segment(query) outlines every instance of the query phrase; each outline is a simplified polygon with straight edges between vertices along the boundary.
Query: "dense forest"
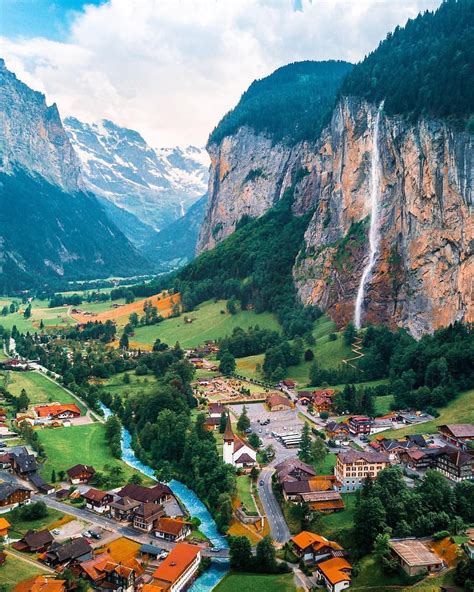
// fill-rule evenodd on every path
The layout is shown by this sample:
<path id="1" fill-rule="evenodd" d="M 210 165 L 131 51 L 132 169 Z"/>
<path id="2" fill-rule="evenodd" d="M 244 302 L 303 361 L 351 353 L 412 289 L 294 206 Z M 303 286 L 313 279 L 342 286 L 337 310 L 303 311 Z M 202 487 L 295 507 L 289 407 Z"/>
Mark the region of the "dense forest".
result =
<path id="1" fill-rule="evenodd" d="M 344 77 L 353 65 L 343 61 L 305 61 L 287 65 L 278 69 L 266 78 L 254 81 L 242 96 L 237 106 L 224 116 L 209 138 L 209 143 L 219 143 L 224 137 L 234 134 L 241 126 L 249 126 L 258 133 L 263 132 L 267 134 L 275 141 L 285 141 L 291 144 L 303 140 L 316 140 L 332 109 L 335 97 Z"/>
<path id="2" fill-rule="evenodd" d="M 407 22 L 404 28 L 398 27 L 371 53 L 349 73 L 341 87 L 340 94 L 359 96 L 377 104 L 384 100 L 385 111 L 389 114 L 402 114 L 414 120 L 423 115 L 432 117 L 451 118 L 464 121 L 473 116 L 474 96 L 474 2 L 470 0 L 445 0 L 436 12 L 426 12 Z M 468 125 L 474 132 L 474 120 Z"/>

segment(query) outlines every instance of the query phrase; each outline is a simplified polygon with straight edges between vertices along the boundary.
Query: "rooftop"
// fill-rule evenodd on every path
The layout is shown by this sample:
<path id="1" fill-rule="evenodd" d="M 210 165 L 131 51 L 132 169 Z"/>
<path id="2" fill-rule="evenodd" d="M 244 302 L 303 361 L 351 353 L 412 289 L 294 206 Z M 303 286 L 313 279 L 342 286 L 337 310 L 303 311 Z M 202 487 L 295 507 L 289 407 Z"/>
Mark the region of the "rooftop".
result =
<path id="1" fill-rule="evenodd" d="M 428 548 L 423 541 L 416 539 L 401 539 L 399 540 L 390 540 L 389 545 L 409 566 L 423 566 L 427 565 L 438 564 L 442 562 L 441 558 L 439 557 Z"/>
<path id="2" fill-rule="evenodd" d="M 174 548 L 158 567 L 153 574 L 153 578 L 160 581 L 172 583 L 176 581 L 188 568 L 198 556 L 201 550 L 200 547 L 186 543 L 179 543 Z"/>
<path id="3" fill-rule="evenodd" d="M 329 582 L 333 585 L 343 581 L 351 581 L 350 572 L 352 567 L 347 560 L 341 557 L 334 557 L 320 563 L 319 563 L 317 567 Z"/>
<path id="4" fill-rule="evenodd" d="M 474 424 L 447 424 L 438 426 L 439 430 L 444 428 L 451 433 L 454 437 L 459 438 L 474 438 Z"/>

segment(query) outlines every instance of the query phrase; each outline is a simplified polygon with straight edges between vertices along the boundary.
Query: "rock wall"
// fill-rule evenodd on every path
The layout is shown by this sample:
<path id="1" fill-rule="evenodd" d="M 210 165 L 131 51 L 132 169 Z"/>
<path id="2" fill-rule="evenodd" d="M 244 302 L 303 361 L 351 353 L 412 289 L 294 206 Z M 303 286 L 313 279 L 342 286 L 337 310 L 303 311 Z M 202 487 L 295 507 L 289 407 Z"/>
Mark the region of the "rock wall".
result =
<path id="1" fill-rule="evenodd" d="M 208 208 L 198 244 L 198 252 L 208 249 L 233 232 L 242 216 L 259 217 L 281 198 L 287 188 L 291 187 L 294 193 L 293 208 L 296 216 L 314 208 L 314 213 L 305 235 L 305 243 L 295 263 L 294 280 L 303 303 L 319 305 L 341 326 L 353 318 L 357 290 L 369 255 L 368 234 L 370 222 L 370 183 L 373 130 L 377 107 L 353 98 L 344 98 L 337 105 L 329 125 L 315 144 L 302 143 L 292 147 L 272 143 L 270 139 L 242 127 L 234 136 L 225 138 L 219 146 L 210 145 L 211 167 Z M 380 244 L 373 271 L 366 288 L 363 321 L 407 327 L 415 337 L 456 320 L 474 321 L 474 240 L 473 199 L 474 137 L 450 127 L 446 122 L 421 119 L 414 125 L 401 118 L 388 118 L 382 115 L 379 146 L 381 161 L 379 200 Z"/>

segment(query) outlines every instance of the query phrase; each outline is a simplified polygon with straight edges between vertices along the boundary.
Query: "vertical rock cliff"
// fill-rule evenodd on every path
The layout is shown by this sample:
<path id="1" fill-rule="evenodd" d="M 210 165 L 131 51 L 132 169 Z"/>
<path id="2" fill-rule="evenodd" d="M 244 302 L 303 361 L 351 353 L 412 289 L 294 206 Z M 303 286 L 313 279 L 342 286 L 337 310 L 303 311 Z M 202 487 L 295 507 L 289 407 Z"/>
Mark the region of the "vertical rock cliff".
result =
<path id="1" fill-rule="evenodd" d="M 315 210 L 305 235 L 305 243 L 294 265 L 294 280 L 303 303 L 321 306 L 340 326 L 352 319 L 357 291 L 369 254 L 368 235 L 370 220 L 370 180 L 374 121 L 378 106 L 352 98 L 343 98 L 336 107 L 329 124 L 315 143 L 301 142 L 291 147 L 245 128 L 209 147 L 211 166 L 208 207 L 197 250 L 204 251 L 231 234 L 243 216 L 258 217 L 275 204 L 289 188 L 293 194 L 293 210 L 296 215 Z M 380 167 L 379 210 L 379 246 L 372 272 L 367 282 L 362 314 L 362 324 L 383 322 L 393 326 L 405 326 L 416 336 L 457 320 L 473 321 L 474 235 L 472 210 L 473 200 L 473 136 L 456 130 L 444 121 L 421 119 L 413 124 L 400 117 L 387 117 L 382 112 L 379 134 Z"/>

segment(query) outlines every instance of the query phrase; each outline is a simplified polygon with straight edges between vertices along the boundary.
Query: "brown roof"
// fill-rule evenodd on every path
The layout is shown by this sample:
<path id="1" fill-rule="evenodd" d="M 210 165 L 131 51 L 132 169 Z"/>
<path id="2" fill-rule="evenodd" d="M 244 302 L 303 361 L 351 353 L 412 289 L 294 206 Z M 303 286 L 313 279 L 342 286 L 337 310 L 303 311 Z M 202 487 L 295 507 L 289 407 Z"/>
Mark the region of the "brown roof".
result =
<path id="1" fill-rule="evenodd" d="M 240 455 L 239 458 L 235 460 L 235 463 L 255 462 L 255 461 L 249 454 L 245 453 L 244 453 Z"/>
<path id="2" fill-rule="evenodd" d="M 358 451 L 353 450 L 349 451 L 341 452 L 338 455 L 338 459 L 344 464 L 348 464 L 353 463 L 360 460 L 363 460 L 368 463 L 383 463 L 381 462 L 389 463 L 389 457 L 387 454 L 379 452 L 363 451 Z"/>
<path id="3" fill-rule="evenodd" d="M 227 419 L 226 426 L 223 437 L 224 442 L 225 441 L 233 441 L 234 439 L 234 435 L 231 424 L 230 416 L 228 415 L 227 414 Z"/>
<path id="4" fill-rule="evenodd" d="M 183 530 L 187 525 L 186 521 L 165 517 L 161 517 L 156 526 L 156 530 L 170 535 L 179 536 Z"/>
<path id="5" fill-rule="evenodd" d="M 329 491 L 325 492 L 317 491 L 312 491 L 314 492 L 309 492 L 302 494 L 303 501 L 312 502 L 343 501 L 340 493 L 336 491 Z"/>
<path id="6" fill-rule="evenodd" d="M 172 495 L 171 489 L 166 485 L 162 483 L 159 483 L 151 488 L 144 487 L 139 485 L 132 484 L 128 484 L 119 491 L 117 495 L 121 497 L 128 497 L 137 501 L 146 503 L 155 502 L 162 498 L 165 495 Z"/>
<path id="7" fill-rule="evenodd" d="M 316 472 L 314 471 L 313 467 L 303 462 L 299 458 L 293 457 L 285 460 L 276 465 L 275 468 L 277 475 L 280 480 L 284 477 L 296 470 L 306 473 L 311 476 L 315 476 Z"/>
<path id="8" fill-rule="evenodd" d="M 63 592 L 67 589 L 65 587 L 66 581 L 64 580 L 58 580 L 51 577 L 48 578 L 42 575 L 38 575 L 30 579 L 19 582 L 12 590 L 12 592 Z"/>
<path id="9" fill-rule="evenodd" d="M 68 475 L 71 479 L 78 477 L 82 474 L 87 473 L 91 475 L 95 475 L 95 471 L 94 467 L 85 465 L 83 464 L 77 464 L 66 471 Z"/>
<path id="10" fill-rule="evenodd" d="M 439 429 L 445 428 L 448 431 L 456 438 L 474 438 L 474 424 L 446 424 L 438 426 Z"/>
<path id="11" fill-rule="evenodd" d="M 54 539 L 50 531 L 45 529 L 45 530 L 36 531 L 30 530 L 24 535 L 23 540 L 29 548 L 34 549 L 43 547 L 52 543 Z"/>
<path id="12" fill-rule="evenodd" d="M 105 497 L 111 495 L 106 491 L 104 491 L 93 488 L 88 489 L 83 495 L 84 498 L 88 500 L 93 501 L 99 502 L 103 501 Z"/>
<path id="13" fill-rule="evenodd" d="M 389 545 L 409 566 L 425 566 L 442 563 L 442 559 L 434 553 L 420 540 L 412 538 L 413 539 L 390 540 Z"/>
<path id="14" fill-rule="evenodd" d="M 132 509 L 140 505 L 140 504 L 141 503 L 126 496 L 118 499 L 119 500 L 114 501 L 109 504 L 111 508 L 115 508 L 124 510 L 131 509 Z"/>
<path id="15" fill-rule="evenodd" d="M 273 407 L 277 406 L 282 405 L 289 407 L 291 407 L 291 403 L 288 398 L 278 393 L 275 393 L 271 394 L 267 397 L 266 402 L 267 403 L 269 407 Z"/>
<path id="16" fill-rule="evenodd" d="M 135 511 L 135 515 L 141 517 L 145 519 L 152 519 L 164 514 L 164 511 L 162 505 L 148 502 L 149 503 L 142 503 Z"/>

